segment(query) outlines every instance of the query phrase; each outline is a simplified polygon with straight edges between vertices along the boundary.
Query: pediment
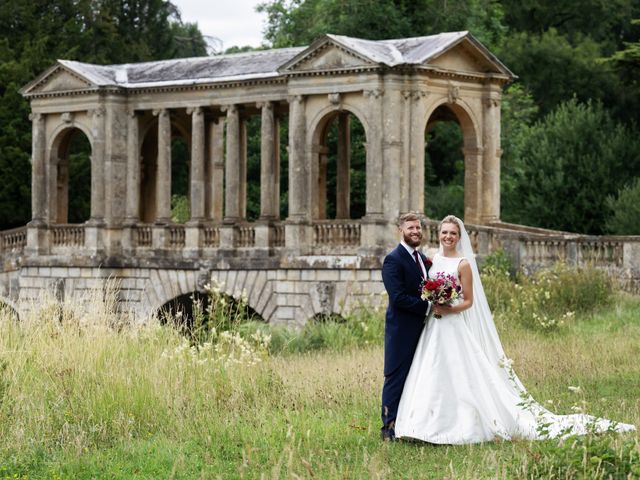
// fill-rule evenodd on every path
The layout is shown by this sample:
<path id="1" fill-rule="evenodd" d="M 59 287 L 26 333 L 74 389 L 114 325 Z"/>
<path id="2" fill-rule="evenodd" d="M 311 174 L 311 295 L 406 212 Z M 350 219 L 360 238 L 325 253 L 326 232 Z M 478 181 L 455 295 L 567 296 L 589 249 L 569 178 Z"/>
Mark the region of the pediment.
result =
<path id="1" fill-rule="evenodd" d="M 70 72 L 63 68 L 59 68 L 46 78 L 39 86 L 38 90 L 42 92 L 64 91 L 81 89 L 85 89 L 92 86 L 89 82 Z"/>
<path id="2" fill-rule="evenodd" d="M 315 49 L 309 49 L 301 54 L 298 58 L 294 58 L 292 62 L 284 66 L 283 70 L 288 72 L 301 71 L 326 71 L 350 69 L 375 66 L 373 62 L 341 46 L 329 42 Z"/>
<path id="3" fill-rule="evenodd" d="M 33 81 L 21 89 L 22 94 L 27 95 L 78 90 L 83 90 L 95 86 L 94 84 L 80 75 L 68 69 L 61 65 L 55 65 Z"/>
<path id="4" fill-rule="evenodd" d="M 451 71 L 485 74 L 490 73 L 503 73 L 503 71 L 490 59 L 472 45 L 468 43 L 463 42 L 444 52 L 438 56 L 426 62 L 425 65 L 432 66 Z"/>

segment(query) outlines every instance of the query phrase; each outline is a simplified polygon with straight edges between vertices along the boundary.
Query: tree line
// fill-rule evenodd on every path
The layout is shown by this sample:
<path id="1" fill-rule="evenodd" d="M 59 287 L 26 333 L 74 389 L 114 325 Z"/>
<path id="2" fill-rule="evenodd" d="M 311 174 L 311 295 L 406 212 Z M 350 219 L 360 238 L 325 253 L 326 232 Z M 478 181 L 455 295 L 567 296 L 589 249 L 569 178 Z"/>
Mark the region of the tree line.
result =
<path id="1" fill-rule="evenodd" d="M 469 30 L 520 78 L 505 89 L 502 106 L 501 219 L 516 223 L 591 234 L 640 234 L 640 134 L 637 119 L 640 108 L 640 0 L 568 0 L 561 2 L 543 0 L 267 0 L 257 7 L 267 15 L 263 49 L 307 45 L 325 32 L 375 40 L 429 35 L 447 31 Z M 0 177 L 0 229 L 25 224 L 30 218 L 30 127 L 28 104 L 17 91 L 60 58 L 107 64 L 207 55 L 209 45 L 196 25 L 182 22 L 177 6 L 166 0 L 1 0 L 0 5 Z M 438 218 L 445 212 L 462 213 L 464 167 L 461 130 L 454 122 L 442 122 L 427 134 L 426 164 L 427 180 L 425 195 L 428 215 Z M 352 190 L 356 196 L 364 193 L 361 152 L 354 151 Z M 259 189 L 249 189 L 248 207 L 250 218 L 258 208 Z M 249 172 L 260 157 L 249 152 Z M 358 141 L 358 122 L 353 122 L 352 143 Z M 234 46 L 228 52 L 243 51 L 246 47 Z"/>

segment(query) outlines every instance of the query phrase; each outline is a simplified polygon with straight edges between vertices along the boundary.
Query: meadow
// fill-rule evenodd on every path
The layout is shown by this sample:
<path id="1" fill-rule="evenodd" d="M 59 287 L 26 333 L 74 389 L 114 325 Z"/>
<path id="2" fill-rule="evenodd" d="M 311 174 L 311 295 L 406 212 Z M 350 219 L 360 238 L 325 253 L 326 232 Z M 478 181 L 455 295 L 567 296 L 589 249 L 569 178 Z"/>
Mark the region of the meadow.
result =
<path id="1" fill-rule="evenodd" d="M 638 434 L 608 434 L 537 442 L 517 441 L 455 447 L 406 442 L 384 443 L 379 438 L 379 408 L 382 373 L 383 311 L 365 308 L 341 322 L 318 322 L 298 331 L 270 327 L 255 322 L 229 321 L 229 311 L 219 318 L 208 317 L 207 328 L 187 336 L 173 325 L 151 320 L 145 325 L 130 326 L 116 312 L 108 296 L 98 295 L 90 311 L 70 301 L 61 306 L 44 299 L 29 317 L 16 321 L 7 310 L 0 314 L 0 479 L 79 479 L 304 478 L 544 479 L 640 478 L 640 443 Z M 485 277 L 503 344 L 521 380 L 536 399 L 558 413 L 571 413 L 575 409 L 640 426 L 640 297 L 614 292 L 606 278 L 560 269 L 518 282 L 499 272 Z M 561 284 L 578 286 L 570 292 L 556 288 Z"/>

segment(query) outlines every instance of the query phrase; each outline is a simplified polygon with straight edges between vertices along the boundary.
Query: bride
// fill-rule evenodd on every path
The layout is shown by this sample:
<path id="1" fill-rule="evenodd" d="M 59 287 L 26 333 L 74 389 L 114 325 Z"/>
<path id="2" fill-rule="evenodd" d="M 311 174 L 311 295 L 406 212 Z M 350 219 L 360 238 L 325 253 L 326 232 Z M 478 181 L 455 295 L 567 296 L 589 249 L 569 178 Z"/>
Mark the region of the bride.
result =
<path id="1" fill-rule="evenodd" d="M 536 439 L 560 437 L 592 431 L 634 431 L 635 426 L 581 414 L 555 415 L 533 400 L 510 367 L 510 361 L 505 357 L 481 283 L 470 240 L 462 221 L 454 216 L 446 216 L 440 224 L 440 248 L 429 271 L 429 277 L 433 278 L 440 272 L 453 275 L 462 287 L 462 300 L 451 306 L 435 306 L 434 311 L 440 318 L 431 317 L 421 335 L 401 397 L 395 428 L 396 438 L 411 438 L 437 444 L 464 444 L 503 439 Z"/>

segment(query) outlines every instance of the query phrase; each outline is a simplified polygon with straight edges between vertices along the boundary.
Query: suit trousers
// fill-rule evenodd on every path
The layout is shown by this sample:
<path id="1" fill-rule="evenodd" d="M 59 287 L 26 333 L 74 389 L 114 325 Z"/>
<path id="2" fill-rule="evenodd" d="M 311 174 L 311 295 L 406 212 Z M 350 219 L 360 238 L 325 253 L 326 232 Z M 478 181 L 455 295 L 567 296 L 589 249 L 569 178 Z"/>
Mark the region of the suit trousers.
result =
<path id="1" fill-rule="evenodd" d="M 409 372 L 413 359 L 413 355 L 407 355 L 406 359 L 390 374 L 385 377 L 382 392 L 382 410 L 381 414 L 383 426 L 388 427 L 391 423 L 395 422 L 399 405 L 405 382 Z"/>

